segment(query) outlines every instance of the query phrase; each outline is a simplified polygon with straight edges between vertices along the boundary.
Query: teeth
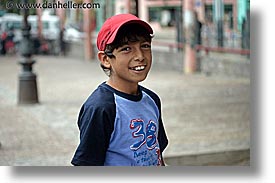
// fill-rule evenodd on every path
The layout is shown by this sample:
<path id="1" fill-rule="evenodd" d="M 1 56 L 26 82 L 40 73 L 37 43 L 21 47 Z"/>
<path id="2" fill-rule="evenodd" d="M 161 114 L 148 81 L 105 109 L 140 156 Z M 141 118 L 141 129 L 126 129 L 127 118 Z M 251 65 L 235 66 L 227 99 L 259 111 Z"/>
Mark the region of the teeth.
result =
<path id="1" fill-rule="evenodd" d="M 136 66 L 138 67 L 134 67 L 133 70 L 140 71 L 140 70 L 144 70 L 145 68 L 145 66 Z"/>

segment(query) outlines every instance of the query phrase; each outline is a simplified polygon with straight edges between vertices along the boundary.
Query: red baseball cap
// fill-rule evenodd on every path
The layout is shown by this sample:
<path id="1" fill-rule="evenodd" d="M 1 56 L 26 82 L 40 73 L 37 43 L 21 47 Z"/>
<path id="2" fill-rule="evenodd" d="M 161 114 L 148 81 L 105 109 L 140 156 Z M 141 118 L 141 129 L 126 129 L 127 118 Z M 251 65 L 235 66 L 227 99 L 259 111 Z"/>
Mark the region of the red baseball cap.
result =
<path id="1" fill-rule="evenodd" d="M 122 26 L 126 24 L 130 24 L 134 23 L 142 25 L 145 29 L 147 29 L 150 34 L 153 34 L 153 30 L 149 24 L 135 16 L 131 14 L 117 14 L 119 15 L 115 15 L 107 19 L 104 23 L 101 29 L 98 34 L 97 39 L 97 46 L 98 50 L 103 51 L 105 50 L 107 44 L 111 44 L 114 41 L 118 31 Z"/>

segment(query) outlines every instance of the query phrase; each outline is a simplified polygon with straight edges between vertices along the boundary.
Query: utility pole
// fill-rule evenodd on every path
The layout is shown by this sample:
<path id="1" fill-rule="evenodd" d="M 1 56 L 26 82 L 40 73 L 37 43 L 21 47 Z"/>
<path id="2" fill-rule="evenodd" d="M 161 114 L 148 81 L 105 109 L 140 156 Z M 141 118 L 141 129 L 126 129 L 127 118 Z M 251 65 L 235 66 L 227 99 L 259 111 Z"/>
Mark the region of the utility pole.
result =
<path id="1" fill-rule="evenodd" d="M 94 18 L 94 15 L 91 15 L 91 10 L 87 8 L 88 9 L 83 9 L 83 21 L 84 25 L 83 26 L 85 34 L 84 47 L 84 52 L 85 50 L 84 57 L 85 55 L 85 60 L 89 60 L 93 58 L 94 58 L 94 52 L 92 44 L 92 37 L 91 22 Z M 90 1 L 92 0 L 84 0 L 83 2 L 87 4 L 92 2 Z"/>
<path id="2" fill-rule="evenodd" d="M 60 20 L 60 29 L 62 30 L 64 28 L 65 22 L 65 15 L 66 13 L 64 8 L 57 8 L 56 10 L 56 14 L 57 14 Z M 65 3 L 65 0 L 56 0 L 56 1 L 61 3 L 61 4 Z"/>
<path id="3" fill-rule="evenodd" d="M 195 72 L 196 70 L 196 59 L 195 40 L 195 30 L 194 32 L 195 24 L 195 16 L 194 9 L 193 0 L 185 0 L 184 3 L 184 24 L 185 32 L 184 30 L 185 36 L 185 44 L 184 63 L 184 71 L 186 74 L 190 74 Z"/>
<path id="4" fill-rule="evenodd" d="M 41 42 L 42 36 L 43 25 L 42 22 L 42 10 L 41 8 L 37 8 L 36 11 L 38 19 L 37 21 L 39 22 L 37 22 L 38 28 L 38 37 Z M 36 0 L 37 5 L 38 4 L 42 4 L 43 1 L 41 0 Z"/>
<path id="5" fill-rule="evenodd" d="M 140 0 L 138 3 L 138 14 L 140 19 L 147 21 L 149 20 L 149 17 L 147 9 L 148 8 L 147 1 L 145 0 Z"/>

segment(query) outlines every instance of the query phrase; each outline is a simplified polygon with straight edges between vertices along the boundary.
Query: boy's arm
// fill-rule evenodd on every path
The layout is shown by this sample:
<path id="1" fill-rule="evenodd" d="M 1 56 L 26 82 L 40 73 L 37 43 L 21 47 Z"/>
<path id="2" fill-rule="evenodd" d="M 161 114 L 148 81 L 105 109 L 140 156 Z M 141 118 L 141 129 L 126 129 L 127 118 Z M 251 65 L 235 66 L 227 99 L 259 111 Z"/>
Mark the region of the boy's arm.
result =
<path id="1" fill-rule="evenodd" d="M 112 112 L 107 110 L 103 107 L 99 107 L 95 108 L 96 107 L 82 107 L 79 116 L 78 123 L 80 131 L 80 143 L 76 151 L 71 163 L 76 166 L 103 166 L 105 161 L 106 152 L 108 147 L 111 134 L 113 130 L 113 117 Z"/>
<path id="2" fill-rule="evenodd" d="M 161 166 L 166 166 L 162 155 L 161 156 Z"/>
<path id="3" fill-rule="evenodd" d="M 165 161 L 164 163 L 163 155 L 162 155 L 164 150 L 167 146 L 168 145 L 168 141 L 165 131 L 162 121 L 162 120 L 160 117 L 159 124 L 159 130 L 158 139 L 160 147 L 161 159 L 161 161 L 162 165 L 160 166 L 165 166 Z"/>
<path id="4" fill-rule="evenodd" d="M 158 139 L 160 147 L 160 148 L 161 154 L 167 146 L 168 144 L 168 139 L 166 135 L 165 129 L 162 122 L 162 120 L 160 117 L 159 122 L 159 128 Z"/>

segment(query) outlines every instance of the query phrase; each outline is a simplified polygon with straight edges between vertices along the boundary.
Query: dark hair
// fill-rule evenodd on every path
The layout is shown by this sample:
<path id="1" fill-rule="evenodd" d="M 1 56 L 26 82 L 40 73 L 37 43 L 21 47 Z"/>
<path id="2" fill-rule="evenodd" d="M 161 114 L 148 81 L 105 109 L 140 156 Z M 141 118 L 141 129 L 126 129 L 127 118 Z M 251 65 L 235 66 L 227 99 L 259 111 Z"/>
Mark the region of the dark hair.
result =
<path id="1" fill-rule="evenodd" d="M 142 25 L 138 24 L 127 24 L 123 26 L 122 26 L 118 32 L 114 41 L 113 42 L 113 43 L 106 45 L 106 47 L 104 51 L 106 55 L 110 58 L 115 58 L 114 54 L 113 56 L 113 51 L 118 48 L 130 42 L 135 42 L 143 40 L 150 42 L 152 41 L 153 35 L 149 33 L 149 31 L 145 29 Z M 101 67 L 108 76 L 110 76 L 110 69 L 101 64 Z"/>

